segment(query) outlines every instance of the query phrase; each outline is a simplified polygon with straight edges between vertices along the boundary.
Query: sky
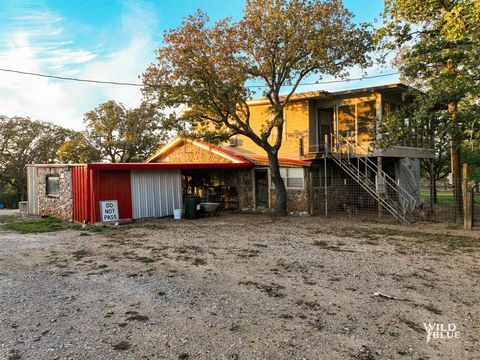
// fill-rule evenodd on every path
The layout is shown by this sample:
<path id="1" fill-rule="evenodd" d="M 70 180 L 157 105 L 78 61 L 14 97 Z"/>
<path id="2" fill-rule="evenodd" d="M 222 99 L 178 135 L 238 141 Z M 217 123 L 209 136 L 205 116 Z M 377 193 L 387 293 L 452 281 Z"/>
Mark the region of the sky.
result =
<path id="1" fill-rule="evenodd" d="M 136 0 L 0 0 L 0 68 L 62 76 L 124 82 L 141 82 L 140 76 L 155 59 L 155 50 L 162 45 L 162 35 L 165 30 L 177 27 L 183 18 L 200 9 L 208 13 L 213 21 L 229 16 L 236 20 L 242 15 L 244 0 Z M 100 84 L 71 82 L 4 72 L 0 71 L 0 115 L 30 117 L 31 119 L 49 121 L 62 126 L 78 130 L 83 129 L 83 114 L 110 99 L 123 103 L 127 107 L 136 107 L 141 101 L 141 88 Z M 383 7 L 383 0 L 344 0 L 344 4 L 355 16 L 355 21 L 361 22 L 378 20 Z M 374 79 L 301 87 L 299 91 L 320 89 L 330 91 L 356 88 L 398 82 L 398 75 Z M 368 75 L 391 74 L 396 69 L 375 67 L 367 70 Z M 359 69 L 351 69 L 350 77 L 360 77 L 364 73 Z M 332 79 L 326 76 L 323 81 Z"/>

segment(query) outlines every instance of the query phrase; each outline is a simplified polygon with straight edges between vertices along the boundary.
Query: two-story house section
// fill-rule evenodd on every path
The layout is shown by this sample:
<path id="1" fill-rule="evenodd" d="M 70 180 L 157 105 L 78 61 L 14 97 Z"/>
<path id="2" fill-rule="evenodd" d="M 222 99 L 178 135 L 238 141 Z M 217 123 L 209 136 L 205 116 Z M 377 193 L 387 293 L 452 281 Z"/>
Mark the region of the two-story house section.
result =
<path id="1" fill-rule="evenodd" d="M 279 154 L 281 170 L 287 189 L 289 210 L 317 214 L 348 213 L 366 211 L 390 214 L 402 221 L 406 220 L 419 201 L 420 168 L 419 159 L 433 156 L 433 152 L 421 147 L 422 141 L 417 137 L 406 139 L 400 144 L 384 149 L 375 149 L 372 145 L 373 138 L 377 136 L 376 129 L 383 116 L 389 111 L 403 105 L 403 95 L 409 87 L 401 84 L 393 84 L 338 92 L 315 91 L 295 94 L 285 109 L 285 124 L 283 130 L 283 141 Z M 237 135 L 221 146 L 215 146 L 199 140 L 177 139 L 150 157 L 146 162 L 201 162 L 205 163 L 245 161 L 252 165 L 239 168 L 213 168 L 209 170 L 191 171 L 183 174 L 184 194 L 194 193 L 210 201 L 222 201 L 226 207 L 241 208 L 273 208 L 275 203 L 275 189 L 271 181 L 265 152 L 246 136 Z M 272 116 L 267 99 L 254 99 L 249 102 L 252 128 L 259 133 L 262 126 Z M 272 142 L 277 134 L 272 133 Z"/>

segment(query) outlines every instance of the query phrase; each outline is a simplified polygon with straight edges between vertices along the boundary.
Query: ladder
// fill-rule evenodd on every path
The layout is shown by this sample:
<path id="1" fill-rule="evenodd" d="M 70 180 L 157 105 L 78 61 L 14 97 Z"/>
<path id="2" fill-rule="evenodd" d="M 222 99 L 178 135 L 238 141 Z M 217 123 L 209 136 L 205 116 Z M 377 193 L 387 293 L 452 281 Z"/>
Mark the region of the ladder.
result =
<path id="1" fill-rule="evenodd" d="M 331 147 L 325 145 L 327 156 L 329 151 L 334 162 L 341 168 L 369 194 L 376 200 L 392 215 L 400 222 L 407 223 L 410 215 L 413 213 L 417 204 L 417 200 L 406 190 L 399 185 L 395 180 L 382 170 L 378 168 L 377 164 L 368 157 L 369 151 L 361 146 L 352 142 L 340 135 L 331 134 Z M 373 173 L 376 177 L 374 182 L 368 174 Z"/>

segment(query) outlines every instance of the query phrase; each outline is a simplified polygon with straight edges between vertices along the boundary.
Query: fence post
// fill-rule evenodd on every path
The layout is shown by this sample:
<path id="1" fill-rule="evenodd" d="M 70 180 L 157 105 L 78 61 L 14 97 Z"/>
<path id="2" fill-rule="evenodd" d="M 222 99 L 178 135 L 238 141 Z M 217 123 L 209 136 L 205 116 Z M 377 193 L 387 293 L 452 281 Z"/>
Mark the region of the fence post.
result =
<path id="1" fill-rule="evenodd" d="M 379 156 L 377 158 L 377 169 L 378 167 L 377 177 L 378 179 L 382 177 L 383 177 L 382 170 L 382 158 L 383 157 Z M 378 217 L 381 218 L 382 217 L 383 209 L 380 197 L 381 197 L 380 193 L 378 193 L 377 198 L 378 213 Z"/>
<path id="2" fill-rule="evenodd" d="M 463 191 L 463 201 L 464 223 L 464 229 L 468 230 L 472 230 L 472 211 L 473 207 L 472 200 L 472 194 L 468 190 L 468 164 L 464 163 L 462 169 L 463 185 L 462 183 Z"/>
<path id="3" fill-rule="evenodd" d="M 327 161 L 329 146 L 328 140 L 328 136 L 326 133 L 324 139 L 325 145 L 324 164 L 324 190 L 325 204 L 324 202 L 325 210 L 325 217 L 328 217 L 328 200 L 327 175 Z"/>

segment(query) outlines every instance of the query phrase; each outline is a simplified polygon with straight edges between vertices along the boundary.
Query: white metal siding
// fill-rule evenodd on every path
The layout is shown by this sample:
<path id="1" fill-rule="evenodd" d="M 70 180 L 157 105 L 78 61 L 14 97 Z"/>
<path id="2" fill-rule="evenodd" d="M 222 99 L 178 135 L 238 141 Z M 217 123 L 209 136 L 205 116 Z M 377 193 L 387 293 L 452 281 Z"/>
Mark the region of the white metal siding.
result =
<path id="1" fill-rule="evenodd" d="M 173 215 L 173 209 L 182 208 L 181 170 L 133 170 L 131 173 L 132 201 L 133 219 L 153 217 L 160 217 Z"/>
<path id="2" fill-rule="evenodd" d="M 39 215 L 38 206 L 38 171 L 37 167 L 31 166 L 27 166 L 26 171 L 27 169 L 27 186 L 28 208 L 28 214 Z"/>

